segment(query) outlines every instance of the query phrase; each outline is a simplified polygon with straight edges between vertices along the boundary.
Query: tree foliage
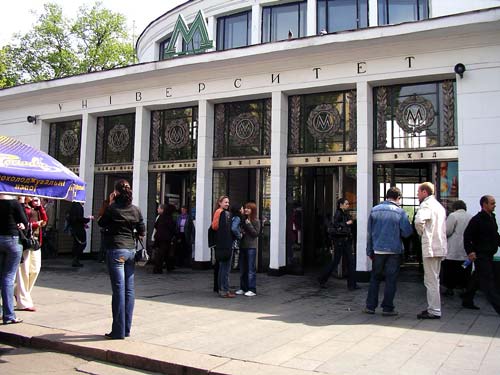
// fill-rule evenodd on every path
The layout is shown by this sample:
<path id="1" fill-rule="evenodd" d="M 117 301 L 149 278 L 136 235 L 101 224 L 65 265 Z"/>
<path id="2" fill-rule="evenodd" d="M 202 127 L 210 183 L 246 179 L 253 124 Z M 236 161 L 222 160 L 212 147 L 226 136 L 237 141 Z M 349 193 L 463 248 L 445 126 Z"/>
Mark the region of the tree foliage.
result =
<path id="1" fill-rule="evenodd" d="M 125 17 L 102 7 L 102 3 L 97 2 L 91 7 L 81 6 L 75 20 L 64 17 L 61 6 L 51 3 L 44 4 L 44 10 L 30 31 L 24 35 L 15 34 L 13 43 L 2 48 L 0 54 L 0 88 L 7 87 L 18 84 L 40 81 L 64 77 L 72 75 L 111 69 L 128 65 L 135 62 L 135 52 L 127 31 Z"/>

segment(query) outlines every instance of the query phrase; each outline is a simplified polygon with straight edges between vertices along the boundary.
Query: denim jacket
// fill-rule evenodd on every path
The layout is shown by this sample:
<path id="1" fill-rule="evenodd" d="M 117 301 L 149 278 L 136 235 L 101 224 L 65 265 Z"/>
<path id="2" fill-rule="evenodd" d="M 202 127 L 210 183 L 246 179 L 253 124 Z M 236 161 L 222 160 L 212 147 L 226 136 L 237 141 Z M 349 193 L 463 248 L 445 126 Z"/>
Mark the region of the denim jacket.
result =
<path id="1" fill-rule="evenodd" d="M 372 256 L 375 251 L 391 252 L 397 254 L 402 254 L 404 250 L 402 241 L 402 237 L 408 237 L 412 234 L 413 230 L 411 226 L 406 212 L 395 203 L 387 200 L 372 208 L 368 222 L 367 255 Z"/>

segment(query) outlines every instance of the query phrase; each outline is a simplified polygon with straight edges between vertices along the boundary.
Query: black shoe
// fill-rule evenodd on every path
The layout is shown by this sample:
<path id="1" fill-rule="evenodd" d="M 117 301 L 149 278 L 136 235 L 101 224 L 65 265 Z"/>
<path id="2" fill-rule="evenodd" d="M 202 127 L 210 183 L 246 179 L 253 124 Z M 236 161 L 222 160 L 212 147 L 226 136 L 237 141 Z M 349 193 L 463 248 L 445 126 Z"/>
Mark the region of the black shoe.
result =
<path id="1" fill-rule="evenodd" d="M 454 296 L 454 292 L 453 289 L 448 288 L 448 289 L 445 290 L 443 294 L 443 295 L 448 296 Z"/>
<path id="2" fill-rule="evenodd" d="M 348 287 L 348 290 L 351 291 L 357 290 L 361 289 L 361 287 L 357 285 L 356 285 L 352 287 Z"/>
<path id="3" fill-rule="evenodd" d="M 325 282 L 322 278 L 318 277 L 317 280 L 321 289 L 322 287 L 323 289 L 326 288 L 326 280 Z"/>
<path id="4" fill-rule="evenodd" d="M 437 315 L 431 314 L 426 310 L 425 310 L 418 314 L 417 315 L 417 319 L 439 319 L 442 317 Z"/>
<path id="5" fill-rule="evenodd" d="M 474 310 L 480 310 L 480 308 L 472 303 L 467 303 L 463 302 L 462 305 L 463 308 Z"/>
<path id="6" fill-rule="evenodd" d="M 73 262 L 72 265 L 72 267 L 83 267 L 84 265 L 82 263 L 78 262 Z"/>
<path id="7" fill-rule="evenodd" d="M 123 337 L 117 337 L 112 335 L 112 333 L 106 333 L 104 336 L 108 339 L 115 340 L 120 340 L 125 338 Z"/>

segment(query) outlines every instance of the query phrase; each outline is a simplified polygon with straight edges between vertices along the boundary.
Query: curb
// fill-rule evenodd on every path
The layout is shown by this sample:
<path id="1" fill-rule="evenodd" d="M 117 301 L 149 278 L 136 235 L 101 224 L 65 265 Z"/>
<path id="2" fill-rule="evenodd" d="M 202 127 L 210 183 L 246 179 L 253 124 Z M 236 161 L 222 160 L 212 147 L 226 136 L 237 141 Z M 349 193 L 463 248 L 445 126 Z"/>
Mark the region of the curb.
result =
<path id="1" fill-rule="evenodd" d="M 192 375 L 211 374 L 228 374 L 215 371 L 215 368 L 229 361 L 229 359 L 183 351 L 140 342 L 104 339 L 100 336 L 85 334 L 80 334 L 73 332 L 42 327 L 24 323 L 20 325 L 0 326 L 0 341 L 10 345 L 30 347 L 37 349 L 48 350 L 120 365 L 142 370 L 166 374 Z M 178 356 L 181 362 L 195 362 L 192 364 L 180 363 L 169 360 L 165 360 L 159 357 L 166 357 L 170 359 Z M 31 336 L 23 331 L 35 331 L 36 335 Z"/>

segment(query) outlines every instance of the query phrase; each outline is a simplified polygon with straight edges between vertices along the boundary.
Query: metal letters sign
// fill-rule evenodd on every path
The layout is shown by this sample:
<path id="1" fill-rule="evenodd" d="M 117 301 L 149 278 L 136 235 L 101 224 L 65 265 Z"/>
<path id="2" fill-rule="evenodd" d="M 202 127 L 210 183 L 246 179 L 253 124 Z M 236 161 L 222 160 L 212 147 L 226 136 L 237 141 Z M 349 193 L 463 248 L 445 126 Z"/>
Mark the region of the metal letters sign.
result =
<path id="1" fill-rule="evenodd" d="M 399 104 L 396 111 L 396 119 L 399 126 L 405 131 L 415 135 L 431 127 L 435 118 L 435 111 L 432 102 L 419 95 L 412 95 Z"/>
<path id="2" fill-rule="evenodd" d="M 170 58 L 176 56 L 187 54 L 193 54 L 205 52 L 208 49 L 213 48 L 213 40 L 209 39 L 207 28 L 202 11 L 200 9 L 189 29 L 182 15 L 179 15 L 177 20 L 169 43 L 165 51 L 165 57 Z M 200 38 L 200 47 L 193 51 L 176 51 L 176 45 L 180 33 L 186 45 L 192 42 L 197 31 Z"/>

